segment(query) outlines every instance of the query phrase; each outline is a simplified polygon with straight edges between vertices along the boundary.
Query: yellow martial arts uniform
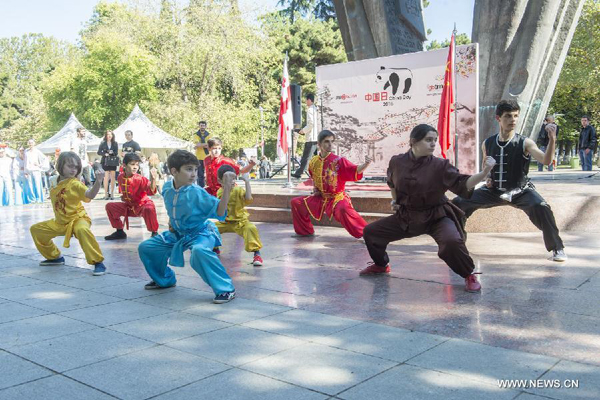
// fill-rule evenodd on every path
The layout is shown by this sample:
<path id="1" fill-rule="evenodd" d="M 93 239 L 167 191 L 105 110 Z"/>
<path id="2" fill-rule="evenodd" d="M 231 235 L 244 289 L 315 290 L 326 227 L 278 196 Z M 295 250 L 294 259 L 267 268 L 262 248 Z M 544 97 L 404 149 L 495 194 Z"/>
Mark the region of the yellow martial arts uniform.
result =
<path id="1" fill-rule="evenodd" d="M 34 224 L 30 229 L 33 240 L 40 253 L 48 260 L 59 258 L 61 254 L 57 246 L 53 243 L 52 239 L 58 236 L 66 236 L 63 245 L 67 249 L 70 245 L 70 240 L 73 235 L 79 240 L 82 249 L 85 254 L 87 263 L 93 265 L 103 261 L 104 259 L 98 244 L 91 230 L 91 220 L 87 214 L 81 202 L 88 202 L 92 201 L 84 195 L 88 188 L 76 178 L 70 178 L 61 181 L 50 189 L 51 200 L 55 215 L 54 219 Z"/>
<path id="2" fill-rule="evenodd" d="M 235 185 L 231 192 L 228 204 L 228 212 L 225 222 L 215 222 L 220 234 L 233 232 L 243 237 L 245 245 L 245 251 L 250 252 L 254 252 L 260 250 L 262 246 L 258 230 L 254 224 L 249 221 L 249 214 L 244 206 L 251 204 L 252 200 L 245 200 L 246 189 Z M 217 197 L 221 198 L 224 190 L 220 188 L 217 193 Z"/>

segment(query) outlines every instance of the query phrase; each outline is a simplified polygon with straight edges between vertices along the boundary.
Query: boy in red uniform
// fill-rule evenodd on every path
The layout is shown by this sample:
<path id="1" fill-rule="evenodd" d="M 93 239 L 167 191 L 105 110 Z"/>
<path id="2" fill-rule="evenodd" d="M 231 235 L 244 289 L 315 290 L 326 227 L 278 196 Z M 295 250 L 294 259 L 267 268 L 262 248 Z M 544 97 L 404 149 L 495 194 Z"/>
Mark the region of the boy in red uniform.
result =
<path id="1" fill-rule="evenodd" d="M 335 218 L 354 238 L 362 238 L 363 230 L 367 224 L 353 207 L 349 196 L 345 191 L 345 183 L 362 179 L 362 174 L 370 164 L 372 160 L 367 156 L 364 163 L 358 167 L 343 157 L 336 155 L 332 152 L 335 134 L 328 130 L 322 130 L 318 136 L 319 154 L 313 157 L 309 164 L 309 173 L 314 182 L 314 190 L 312 196 L 297 197 L 291 200 L 291 205 L 294 230 L 298 236 L 314 236 L 314 228 L 310 220 L 311 216 L 319 222 L 325 213 L 329 218 Z"/>
<path id="2" fill-rule="evenodd" d="M 123 229 L 124 224 L 120 217 L 124 217 L 125 225 L 129 230 L 129 224 L 128 217 L 143 217 L 145 221 L 147 229 L 151 232 L 152 236 L 156 236 L 159 227 L 154 203 L 148 196 L 156 193 L 157 189 L 157 171 L 153 168 L 150 172 L 151 176 L 150 180 L 137 173 L 139 169 L 140 157 L 135 153 L 127 153 L 123 159 L 124 173 L 119 174 L 118 181 L 119 190 L 122 194 L 122 202 L 112 202 L 106 204 L 106 209 L 111 225 L 117 230 L 110 235 L 105 237 L 105 240 L 111 240 L 126 239 L 127 235 Z"/>
<path id="3" fill-rule="evenodd" d="M 221 185 L 218 181 L 218 171 L 221 166 L 226 165 L 232 166 L 236 175 L 247 173 L 257 164 L 252 160 L 249 163 L 249 165 L 240 170 L 240 168 L 235 161 L 225 156 L 221 155 L 222 147 L 222 141 L 218 138 L 212 138 L 208 140 L 208 143 L 209 156 L 205 158 L 204 163 L 206 174 L 206 191 L 213 196 L 217 196 L 217 193 Z"/>

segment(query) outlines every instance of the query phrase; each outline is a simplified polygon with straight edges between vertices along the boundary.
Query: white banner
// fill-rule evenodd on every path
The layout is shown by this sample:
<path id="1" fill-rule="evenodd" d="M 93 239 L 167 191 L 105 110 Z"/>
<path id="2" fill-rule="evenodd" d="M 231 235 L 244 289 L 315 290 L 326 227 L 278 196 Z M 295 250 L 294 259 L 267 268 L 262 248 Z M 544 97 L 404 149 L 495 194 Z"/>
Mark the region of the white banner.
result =
<path id="1" fill-rule="evenodd" d="M 318 91 L 316 98 L 318 108 L 323 111 L 323 128 L 333 131 L 337 136 L 335 147 L 337 153 L 358 164 L 363 163 L 365 155 L 370 155 L 375 161 L 366 171 L 365 176 L 385 176 L 391 157 L 409 150 L 409 132 L 418 124 L 425 123 L 437 128 L 438 115 L 448 52 L 448 48 L 437 50 L 317 67 L 316 76 Z M 479 163 L 478 106 L 478 44 L 457 46 L 457 65 L 458 141 L 459 169 L 464 173 L 471 174 L 477 172 Z M 454 164 L 454 156 L 451 151 L 450 160 Z M 435 155 L 440 157 L 439 145 Z"/>

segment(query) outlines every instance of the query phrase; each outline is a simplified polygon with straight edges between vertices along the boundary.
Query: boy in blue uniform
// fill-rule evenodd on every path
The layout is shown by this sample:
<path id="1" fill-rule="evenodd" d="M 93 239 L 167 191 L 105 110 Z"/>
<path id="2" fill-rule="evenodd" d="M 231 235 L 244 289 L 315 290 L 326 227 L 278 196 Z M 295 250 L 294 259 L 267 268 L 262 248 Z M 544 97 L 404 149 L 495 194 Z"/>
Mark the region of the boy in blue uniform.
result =
<path id="1" fill-rule="evenodd" d="M 221 237 L 214 223 L 209 218 L 224 221 L 227 213 L 227 206 L 236 175 L 230 172 L 223 176 L 223 195 L 220 200 L 210 195 L 202 188 L 196 185 L 198 161 L 195 155 L 187 151 L 177 149 L 167 160 L 169 170 L 174 179 L 164 184 L 162 194 L 169 219 L 170 229 L 141 243 L 138 249 L 140 258 L 152 280 L 144 287 L 149 290 L 173 287 L 176 283 L 175 273 L 167 264 L 177 267 L 184 267 L 183 251 L 191 250 L 190 265 L 213 290 L 215 294 L 214 303 L 225 303 L 235 298 L 235 289 L 229 276 L 213 249 L 221 245 Z"/>

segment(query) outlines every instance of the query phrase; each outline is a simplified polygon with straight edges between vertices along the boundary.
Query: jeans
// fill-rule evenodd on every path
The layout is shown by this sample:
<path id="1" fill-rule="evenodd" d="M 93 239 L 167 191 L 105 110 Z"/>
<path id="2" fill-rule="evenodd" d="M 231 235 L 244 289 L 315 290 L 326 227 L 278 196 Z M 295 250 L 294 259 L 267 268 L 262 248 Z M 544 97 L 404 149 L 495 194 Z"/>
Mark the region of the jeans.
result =
<path id="1" fill-rule="evenodd" d="M 33 195 L 34 201 L 38 203 L 44 203 L 44 193 L 42 183 L 42 171 L 30 171 L 28 177 L 28 181 L 30 190 Z"/>
<path id="2" fill-rule="evenodd" d="M 543 171 L 544 164 L 537 162 L 538 166 L 538 171 Z M 553 171 L 554 167 L 554 165 L 552 161 L 548 166 L 548 171 Z M 539 149 L 543 152 L 545 152 L 547 148 L 547 146 L 539 146 Z"/>
<path id="3" fill-rule="evenodd" d="M 590 171 L 592 170 L 592 166 L 593 152 L 591 149 L 588 153 L 589 154 L 585 154 L 585 149 L 579 149 L 579 154 L 583 171 Z"/>
<path id="4" fill-rule="evenodd" d="M 204 160 L 199 160 L 197 174 L 197 185 L 203 188 L 205 187 L 205 173 Z"/>
<path id="5" fill-rule="evenodd" d="M 82 175 L 84 179 L 85 183 L 85 185 L 89 186 L 92 184 L 91 173 L 91 166 L 87 165 L 84 165 L 82 169 Z"/>
<path id="6" fill-rule="evenodd" d="M 13 183 L 12 177 L 8 176 L 0 176 L 0 205 L 5 206 L 9 206 L 14 204 Z"/>

